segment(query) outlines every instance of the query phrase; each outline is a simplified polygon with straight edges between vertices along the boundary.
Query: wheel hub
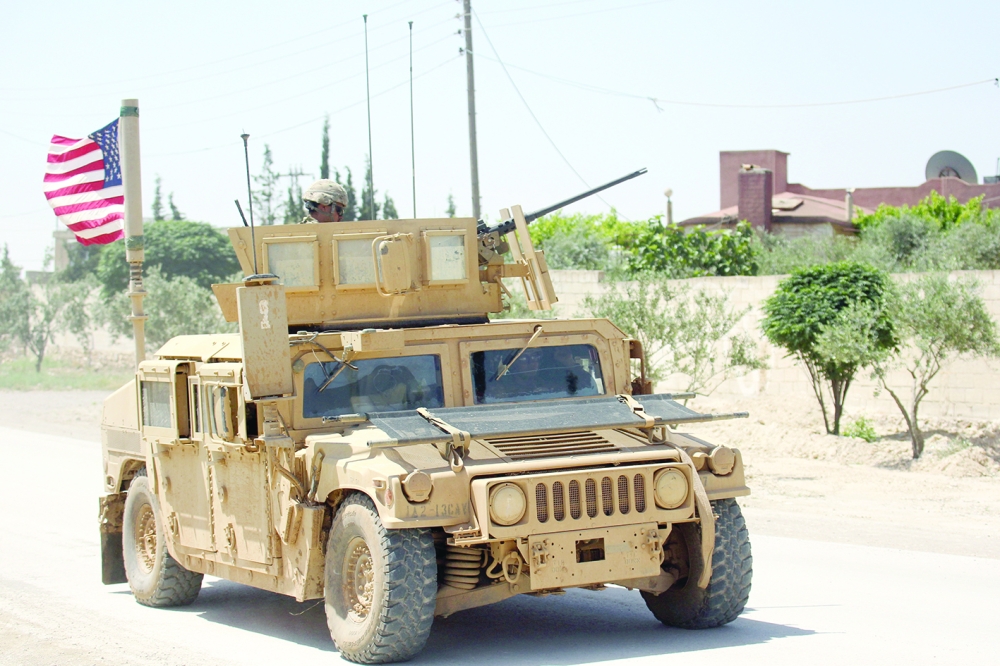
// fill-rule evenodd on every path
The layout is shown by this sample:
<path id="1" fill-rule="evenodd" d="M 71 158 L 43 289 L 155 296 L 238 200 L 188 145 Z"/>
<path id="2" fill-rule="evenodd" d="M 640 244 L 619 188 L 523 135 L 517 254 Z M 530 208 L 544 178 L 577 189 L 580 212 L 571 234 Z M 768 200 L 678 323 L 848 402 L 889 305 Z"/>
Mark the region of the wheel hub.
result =
<path id="1" fill-rule="evenodd" d="M 374 593 L 374 565 L 370 550 L 367 544 L 363 539 L 356 537 L 348 544 L 347 555 L 344 565 L 343 579 L 343 590 L 349 617 L 358 622 L 364 621 L 368 616 L 372 608 Z"/>
<path id="2" fill-rule="evenodd" d="M 156 526 L 155 517 L 152 508 L 149 504 L 144 504 L 140 509 L 137 516 L 135 526 L 135 546 L 138 563 L 148 573 L 152 572 L 156 560 L 157 544 Z"/>

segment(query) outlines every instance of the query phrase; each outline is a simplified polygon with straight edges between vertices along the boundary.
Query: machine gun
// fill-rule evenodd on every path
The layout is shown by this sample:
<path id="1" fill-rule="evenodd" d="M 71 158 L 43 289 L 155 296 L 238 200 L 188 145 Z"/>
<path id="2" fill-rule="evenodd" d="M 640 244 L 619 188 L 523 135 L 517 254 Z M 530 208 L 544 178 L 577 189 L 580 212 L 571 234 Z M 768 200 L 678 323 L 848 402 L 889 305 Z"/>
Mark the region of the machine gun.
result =
<path id="1" fill-rule="evenodd" d="M 645 167 L 634 172 L 545 208 L 525 215 L 525 219 L 528 224 L 535 220 L 575 202 L 593 195 L 648 172 Z M 497 226 L 490 228 L 484 220 L 478 220 L 477 232 L 481 239 L 486 235 L 492 235 L 503 236 L 515 229 L 515 222 L 512 218 L 501 221 Z"/>

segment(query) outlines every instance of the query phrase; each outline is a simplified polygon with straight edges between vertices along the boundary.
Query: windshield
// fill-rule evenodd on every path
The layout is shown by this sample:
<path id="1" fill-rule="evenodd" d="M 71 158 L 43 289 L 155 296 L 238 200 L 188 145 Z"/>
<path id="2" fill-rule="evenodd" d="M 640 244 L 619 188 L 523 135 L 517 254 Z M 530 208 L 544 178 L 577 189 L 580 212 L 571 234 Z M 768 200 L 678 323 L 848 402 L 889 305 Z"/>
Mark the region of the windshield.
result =
<path id="1" fill-rule="evenodd" d="M 472 369 L 476 404 L 604 395 L 604 387 L 598 353 L 592 345 L 574 345 L 527 348 L 520 357 L 511 362 L 521 349 L 489 350 L 471 353 Z M 498 378 L 501 363 L 509 365 L 509 369 L 503 376 Z"/>
<path id="2" fill-rule="evenodd" d="M 334 417 L 346 414 L 443 407 L 444 402 L 440 358 L 436 355 L 414 356 L 350 361 L 357 369 L 342 367 L 339 361 L 309 364 L 304 371 L 303 414 L 304 418 Z M 323 390 L 319 390 L 339 369 L 339 373 Z"/>

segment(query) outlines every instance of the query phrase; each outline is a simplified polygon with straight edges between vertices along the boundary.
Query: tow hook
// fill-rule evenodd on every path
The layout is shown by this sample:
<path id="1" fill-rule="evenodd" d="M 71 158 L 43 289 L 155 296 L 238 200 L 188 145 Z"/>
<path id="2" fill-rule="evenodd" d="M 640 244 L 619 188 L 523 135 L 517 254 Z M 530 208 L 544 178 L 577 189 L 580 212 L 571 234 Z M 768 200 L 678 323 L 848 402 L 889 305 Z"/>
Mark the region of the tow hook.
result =
<path id="1" fill-rule="evenodd" d="M 548 544 L 547 540 L 534 542 L 532 545 L 532 554 L 531 552 L 532 563 L 531 568 L 533 573 L 536 573 L 542 570 L 548 563 L 549 555 L 547 546 Z"/>

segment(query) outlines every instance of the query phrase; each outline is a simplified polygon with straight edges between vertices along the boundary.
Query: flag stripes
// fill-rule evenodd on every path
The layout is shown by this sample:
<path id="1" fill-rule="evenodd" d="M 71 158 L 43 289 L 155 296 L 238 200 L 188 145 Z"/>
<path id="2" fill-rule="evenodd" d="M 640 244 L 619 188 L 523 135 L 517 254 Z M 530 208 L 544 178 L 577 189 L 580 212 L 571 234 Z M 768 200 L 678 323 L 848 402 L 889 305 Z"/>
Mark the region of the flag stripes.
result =
<path id="1" fill-rule="evenodd" d="M 109 243 L 124 237 L 123 223 L 124 215 L 124 189 L 121 183 L 121 171 L 118 142 L 118 119 L 84 139 L 75 139 L 54 135 L 51 139 L 43 182 L 45 195 L 56 216 L 74 233 L 78 241 L 84 245 Z"/>

